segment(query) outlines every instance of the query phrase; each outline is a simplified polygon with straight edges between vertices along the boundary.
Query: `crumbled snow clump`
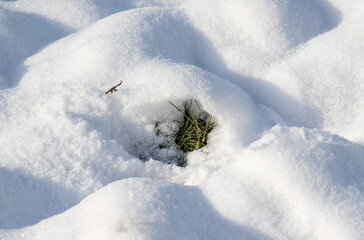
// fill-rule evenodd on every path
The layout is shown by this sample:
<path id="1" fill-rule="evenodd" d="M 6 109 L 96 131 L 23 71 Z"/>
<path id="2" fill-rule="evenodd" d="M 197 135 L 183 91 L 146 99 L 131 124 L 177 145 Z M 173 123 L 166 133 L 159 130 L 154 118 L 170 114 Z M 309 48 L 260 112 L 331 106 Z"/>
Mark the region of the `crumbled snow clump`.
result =
<path id="1" fill-rule="evenodd" d="M 105 1 L 97 0 L 28 0 L 0 1 L 0 240 L 86 239 L 302 239 L 359 240 L 364 238 L 364 117 L 364 3 L 360 0 L 270 0 L 198 0 L 150 0 Z M 173 134 L 172 127 L 181 116 L 167 101 L 180 105 L 187 99 L 196 99 L 203 109 L 212 115 L 218 124 L 209 136 L 207 147 L 187 154 L 188 165 L 184 168 L 175 165 L 179 154 L 175 147 L 160 147 L 169 139 L 164 135 L 155 135 L 155 123 L 163 123 L 167 134 Z M 117 92 L 108 95 L 104 92 L 121 81 Z"/>

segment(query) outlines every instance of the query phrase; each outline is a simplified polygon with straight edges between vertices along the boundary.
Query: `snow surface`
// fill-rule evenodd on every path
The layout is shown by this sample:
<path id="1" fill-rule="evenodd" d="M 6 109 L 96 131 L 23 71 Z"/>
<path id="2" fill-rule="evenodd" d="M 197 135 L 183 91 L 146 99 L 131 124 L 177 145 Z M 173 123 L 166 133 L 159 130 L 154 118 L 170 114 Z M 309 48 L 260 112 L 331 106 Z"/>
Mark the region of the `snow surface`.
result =
<path id="1" fill-rule="evenodd" d="M 299 239 L 359 240 L 364 238 L 364 26 L 364 2 L 360 0 L 173 0 L 60 0 L 56 1 L 38 0 L 2 1 L 0 8 L 0 240 L 91 239 Z M 180 115 L 167 101 L 180 105 L 187 99 L 195 99 L 219 123 L 209 136 L 207 147 L 189 154 L 187 167 L 183 168 L 172 164 L 178 156 L 175 147 L 159 148 L 169 140 L 163 134 L 156 136 L 154 126 L 157 121 L 166 135 L 171 133 Z M 115 93 L 105 95 L 106 91 L 121 80 L 122 84 Z"/>

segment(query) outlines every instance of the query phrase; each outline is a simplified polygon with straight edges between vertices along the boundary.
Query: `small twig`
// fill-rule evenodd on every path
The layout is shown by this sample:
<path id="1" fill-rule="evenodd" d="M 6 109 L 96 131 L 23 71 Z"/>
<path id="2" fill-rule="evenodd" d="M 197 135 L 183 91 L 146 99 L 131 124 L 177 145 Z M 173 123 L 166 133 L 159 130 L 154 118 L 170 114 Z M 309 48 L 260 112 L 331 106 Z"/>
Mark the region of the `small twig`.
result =
<path id="1" fill-rule="evenodd" d="M 106 90 L 105 94 L 112 93 L 119 90 L 115 89 L 122 84 L 122 82 L 120 79 L 120 83 L 114 86 L 107 91 Z"/>

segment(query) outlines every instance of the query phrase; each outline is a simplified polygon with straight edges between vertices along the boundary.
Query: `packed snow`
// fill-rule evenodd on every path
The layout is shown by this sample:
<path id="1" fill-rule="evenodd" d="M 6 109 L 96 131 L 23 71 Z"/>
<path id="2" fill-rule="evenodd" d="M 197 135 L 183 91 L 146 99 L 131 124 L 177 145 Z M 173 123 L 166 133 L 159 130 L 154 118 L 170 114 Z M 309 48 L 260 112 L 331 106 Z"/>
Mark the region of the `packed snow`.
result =
<path id="1" fill-rule="evenodd" d="M 150 240 L 189 239 L 211 240 L 218 239 L 269 240 L 275 239 L 314 240 L 360 240 L 364 238 L 364 0 L 157 0 L 20 0 L 14 1 L 0 0 L 0 240 L 39 240 L 146 239 Z M 209 135 L 207 146 L 187 154 L 187 167 L 177 166 L 178 151 L 170 139 L 181 116 L 168 101 L 180 106 L 188 99 L 195 99 L 203 109 L 212 116 L 217 125 Z M 104 92 L 121 82 L 118 91 L 108 94 Z M 156 122 L 164 133 L 156 134 Z"/>

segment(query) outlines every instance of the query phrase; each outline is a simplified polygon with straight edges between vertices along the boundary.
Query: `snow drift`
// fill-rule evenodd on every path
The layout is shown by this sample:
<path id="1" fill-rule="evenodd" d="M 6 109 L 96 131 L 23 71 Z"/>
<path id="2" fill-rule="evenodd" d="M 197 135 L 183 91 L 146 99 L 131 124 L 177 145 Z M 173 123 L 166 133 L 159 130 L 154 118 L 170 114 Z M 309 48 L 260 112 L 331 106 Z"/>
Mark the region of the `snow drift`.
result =
<path id="1" fill-rule="evenodd" d="M 363 118 L 364 98 L 362 94 L 364 74 L 362 20 L 363 4 L 353 0 L 349 6 L 340 0 L 324 1 L 269 0 L 249 1 L 129 1 L 65 0 L 56 2 L 20 0 L 0 3 L 0 230 L 0 237 L 7 239 L 156 239 L 361 239 L 364 235 L 364 152 Z M 159 149 L 166 137 L 154 135 L 155 122 L 170 124 L 180 116 L 167 101 L 179 104 L 188 99 L 195 99 L 217 120 L 218 125 L 209 136 L 208 146 L 187 156 L 188 166 L 182 169 L 170 163 L 176 155 L 176 149 Z M 104 93 L 121 80 L 122 84 L 114 95 Z"/>

